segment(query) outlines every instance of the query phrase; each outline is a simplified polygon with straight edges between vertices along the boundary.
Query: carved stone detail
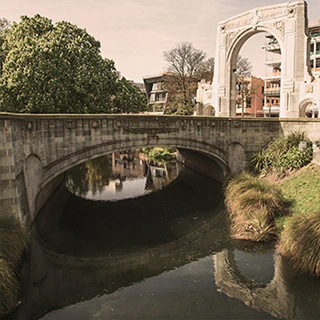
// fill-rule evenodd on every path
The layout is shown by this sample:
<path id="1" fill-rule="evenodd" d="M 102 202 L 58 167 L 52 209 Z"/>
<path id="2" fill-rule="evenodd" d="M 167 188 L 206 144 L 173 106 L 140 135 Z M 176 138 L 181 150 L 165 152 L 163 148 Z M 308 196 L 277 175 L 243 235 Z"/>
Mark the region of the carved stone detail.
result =
<path id="1" fill-rule="evenodd" d="M 121 120 L 116 120 L 115 122 L 115 126 L 119 128 L 123 126 L 123 124 Z"/>
<path id="2" fill-rule="evenodd" d="M 236 128 L 240 127 L 241 123 L 240 121 L 234 121 L 233 124 L 234 127 Z"/>
<path id="3" fill-rule="evenodd" d="M 75 127 L 75 121 L 73 120 L 65 120 L 65 127 L 68 129 L 74 129 Z"/>
<path id="4" fill-rule="evenodd" d="M 284 20 L 282 20 L 275 22 L 273 25 L 279 32 L 281 36 L 281 40 L 285 39 L 284 38 L 285 26 Z"/>
<path id="5" fill-rule="evenodd" d="M 32 121 L 27 121 L 25 125 L 26 130 L 29 131 L 33 131 L 35 128 L 34 122 Z"/>
<path id="6" fill-rule="evenodd" d="M 136 134 L 143 134 L 154 135 L 164 133 L 170 133 L 177 132 L 177 129 L 175 128 L 164 128 L 154 127 L 144 128 L 140 128 L 124 127 L 123 130 L 124 132 Z"/>
<path id="7" fill-rule="evenodd" d="M 251 25 L 253 29 L 256 29 L 257 27 L 257 25 L 260 19 L 259 15 L 259 11 L 257 10 L 256 9 L 253 13 L 251 21 Z"/>
<path id="8" fill-rule="evenodd" d="M 101 127 L 101 120 L 92 120 L 91 123 L 91 128 L 97 129 Z"/>

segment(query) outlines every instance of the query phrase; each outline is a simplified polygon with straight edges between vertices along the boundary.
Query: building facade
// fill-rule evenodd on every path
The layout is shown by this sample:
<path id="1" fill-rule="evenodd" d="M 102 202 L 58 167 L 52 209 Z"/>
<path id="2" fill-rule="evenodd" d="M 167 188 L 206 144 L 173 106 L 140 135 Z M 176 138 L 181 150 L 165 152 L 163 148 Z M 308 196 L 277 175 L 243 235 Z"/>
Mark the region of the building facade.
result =
<path id="1" fill-rule="evenodd" d="M 148 103 L 149 108 L 148 113 L 155 114 L 162 114 L 164 113 L 168 97 L 168 92 L 164 87 L 164 74 L 156 74 L 158 75 L 147 76 L 143 77 L 143 80 L 147 97 Z"/>

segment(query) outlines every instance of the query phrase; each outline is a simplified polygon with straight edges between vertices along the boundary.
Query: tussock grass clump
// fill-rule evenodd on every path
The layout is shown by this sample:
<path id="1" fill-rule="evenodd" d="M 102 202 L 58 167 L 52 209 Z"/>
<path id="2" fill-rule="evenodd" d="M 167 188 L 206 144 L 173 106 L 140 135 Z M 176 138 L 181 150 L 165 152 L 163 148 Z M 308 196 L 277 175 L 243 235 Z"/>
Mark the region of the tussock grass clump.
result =
<path id="1" fill-rule="evenodd" d="M 265 180 L 260 179 L 247 172 L 243 172 L 231 178 L 225 190 L 225 202 L 229 212 L 231 221 L 231 235 L 237 239 L 243 239 L 257 241 L 269 241 L 273 239 L 277 236 L 277 230 L 275 226 L 275 220 L 276 218 L 287 214 L 287 206 L 279 188 L 275 185 Z"/>
<path id="2" fill-rule="evenodd" d="M 295 267 L 303 272 L 315 275 L 320 276 L 320 212 L 314 213 L 306 213 L 292 216 L 286 223 L 281 235 L 277 248 L 278 252 L 291 259 L 292 262 Z"/>
<path id="3" fill-rule="evenodd" d="M 313 153 L 312 144 L 306 133 L 301 131 L 295 131 L 284 137 L 281 137 L 269 143 L 267 147 L 254 154 L 253 155 L 251 163 L 252 169 L 259 173 L 266 174 L 273 174 L 281 177 L 285 176 L 289 172 L 299 169 L 311 162 Z M 299 143 L 305 141 L 307 145 L 305 150 L 299 150 Z"/>
<path id="4" fill-rule="evenodd" d="M 0 298 L 0 315 L 8 313 L 16 306 L 19 296 L 19 287 L 17 279 L 16 271 L 18 267 L 21 256 L 28 243 L 28 238 L 27 233 L 16 218 L 12 216 L 0 216 Z"/>
<path id="5" fill-rule="evenodd" d="M 15 265 L 17 264 L 21 256 L 23 251 L 26 247 L 28 242 L 28 237 L 25 231 L 18 220 L 13 216 L 0 216 L 0 257 Z"/>
<path id="6" fill-rule="evenodd" d="M 6 314 L 16 306 L 18 301 L 19 290 L 19 286 L 17 280 L 17 278 L 12 265 L 5 260 L 0 258 L 0 295 L 1 299 L 0 306 L 0 315 Z"/>

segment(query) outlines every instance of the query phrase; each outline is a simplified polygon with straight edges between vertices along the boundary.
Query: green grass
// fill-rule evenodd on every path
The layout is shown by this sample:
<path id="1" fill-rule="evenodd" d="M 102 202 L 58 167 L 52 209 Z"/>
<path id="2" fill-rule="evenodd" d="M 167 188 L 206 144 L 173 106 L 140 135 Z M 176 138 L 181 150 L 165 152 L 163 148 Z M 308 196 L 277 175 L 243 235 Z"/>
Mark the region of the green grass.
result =
<path id="1" fill-rule="evenodd" d="M 285 199 L 291 202 L 291 206 L 290 210 L 292 214 L 296 214 L 311 213 L 316 212 L 320 210 L 320 167 L 313 163 L 301 169 L 296 173 L 290 177 L 284 180 L 281 184 L 281 188 Z"/>
<path id="2" fill-rule="evenodd" d="M 284 219 L 279 219 L 277 222 L 278 227 L 282 228 L 277 247 L 277 251 L 290 259 L 295 267 L 301 271 L 318 276 L 320 276 L 320 166 L 312 163 L 280 182 L 282 191 L 286 199 L 291 202 L 290 211 L 291 215 Z"/>

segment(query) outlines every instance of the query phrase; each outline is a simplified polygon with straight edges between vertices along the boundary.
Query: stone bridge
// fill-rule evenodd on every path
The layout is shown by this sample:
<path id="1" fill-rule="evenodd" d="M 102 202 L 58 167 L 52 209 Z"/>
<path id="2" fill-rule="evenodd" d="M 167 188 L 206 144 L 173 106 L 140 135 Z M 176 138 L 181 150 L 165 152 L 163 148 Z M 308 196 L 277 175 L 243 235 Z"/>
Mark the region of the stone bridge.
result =
<path id="1" fill-rule="evenodd" d="M 287 119 L 225 118 L 182 116 L 120 115 L 29 115 L 0 113 L 0 214 L 14 214 L 27 223 L 32 221 L 57 184 L 61 181 L 61 174 L 70 168 L 91 159 L 114 151 L 135 148 L 161 146 L 177 148 L 183 155 L 190 151 L 192 155 L 199 153 L 206 155 L 214 160 L 211 172 L 214 177 L 221 181 L 230 174 L 244 169 L 250 160 L 251 154 L 263 147 L 273 139 L 294 130 L 303 130 L 307 132 L 310 138 L 315 141 L 319 141 L 320 123 L 317 119 Z"/>

